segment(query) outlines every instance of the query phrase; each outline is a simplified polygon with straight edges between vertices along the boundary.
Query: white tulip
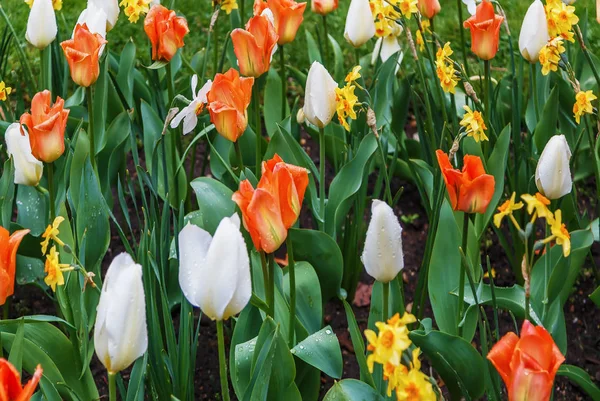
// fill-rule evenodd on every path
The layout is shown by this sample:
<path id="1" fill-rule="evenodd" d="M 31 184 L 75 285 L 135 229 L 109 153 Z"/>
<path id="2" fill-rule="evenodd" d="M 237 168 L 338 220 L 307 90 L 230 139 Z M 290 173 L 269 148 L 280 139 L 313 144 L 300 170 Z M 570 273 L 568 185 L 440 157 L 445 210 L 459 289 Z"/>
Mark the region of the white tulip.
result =
<path id="1" fill-rule="evenodd" d="M 392 208 L 386 203 L 379 200 L 373 200 L 372 207 L 372 215 L 367 231 L 363 253 L 361 259 L 368 274 L 380 282 L 387 283 L 393 280 L 404 267 L 404 261 L 402 245 L 402 228 Z"/>
<path id="2" fill-rule="evenodd" d="M 179 234 L 179 256 L 180 260 L 179 275 L 179 283 L 184 295 L 191 304 L 201 309 L 203 313 L 213 320 L 226 320 L 242 311 L 249 301 L 251 296 L 251 282 L 249 258 L 245 242 L 240 230 L 240 218 L 236 213 L 232 217 L 222 219 L 213 238 L 207 231 L 189 223 Z"/>
<path id="3" fill-rule="evenodd" d="M 120 13 L 119 0 L 88 0 L 87 8 L 90 8 L 90 5 L 94 5 L 97 9 L 102 9 L 106 15 L 106 32 L 110 31 L 114 27 L 117 22 Z"/>
<path id="4" fill-rule="evenodd" d="M 114 258 L 107 271 L 99 301 L 94 334 L 94 343 L 97 356 L 107 369 L 109 373 L 114 374 L 125 369 L 146 352 L 148 344 L 145 297 L 142 279 L 142 267 L 134 262 L 130 255 L 126 253 L 122 253 Z"/>
<path id="5" fill-rule="evenodd" d="M 477 5 L 475 0 L 462 0 L 463 3 L 467 6 L 468 12 L 472 15 L 474 15 L 476 12 L 476 7 Z"/>
<path id="6" fill-rule="evenodd" d="M 82 11 L 78 19 L 77 24 L 86 24 L 90 32 L 100 34 L 104 38 L 106 37 L 107 21 L 107 16 L 104 10 L 97 7 L 93 2 L 89 2 L 87 8 Z M 74 37 L 74 30 L 72 35 Z"/>
<path id="7" fill-rule="evenodd" d="M 319 128 L 323 128 L 331 121 L 336 110 L 336 89 L 338 85 L 323 65 L 316 61 L 311 65 L 306 82 L 304 107 L 303 107 L 305 118 L 311 123 Z"/>
<path id="8" fill-rule="evenodd" d="M 345 39 L 354 47 L 359 47 L 366 43 L 375 35 L 376 29 L 370 6 L 368 0 L 351 0 L 346 20 L 344 35 Z"/>
<path id="9" fill-rule="evenodd" d="M 189 105 L 180 111 L 171 122 L 171 128 L 175 129 L 183 122 L 183 136 L 191 132 L 196 128 L 198 121 L 197 113 L 201 110 L 208 101 L 206 96 L 212 87 L 212 81 L 208 80 L 201 89 L 197 91 L 198 79 L 198 75 L 193 75 L 191 79 L 191 89 L 193 98 Z"/>
<path id="10" fill-rule="evenodd" d="M 522 56 L 531 63 L 536 63 L 539 59 L 539 54 L 542 48 L 546 45 L 550 38 L 548 30 L 545 9 L 543 3 L 539 0 L 535 0 L 530 6 L 523 20 L 519 40 L 519 46 Z"/>
<path id="11" fill-rule="evenodd" d="M 28 133 L 22 129 L 20 123 L 13 123 L 7 129 L 5 133 L 6 146 L 8 154 L 12 157 L 15 169 L 14 183 L 29 186 L 37 186 L 41 178 L 43 171 L 43 163 L 35 158 L 32 154 Z"/>
<path id="12" fill-rule="evenodd" d="M 557 199 L 571 192 L 572 186 L 572 180 L 569 163 L 571 156 L 571 151 L 564 135 L 555 135 L 547 143 L 539 159 L 536 170 L 535 177 L 536 185 L 539 191 L 545 196 L 550 199 Z"/>
<path id="13" fill-rule="evenodd" d="M 27 24 L 26 38 L 29 43 L 41 50 L 45 48 L 56 39 L 57 32 L 57 25 L 52 0 L 35 0 L 31 8 Z"/>

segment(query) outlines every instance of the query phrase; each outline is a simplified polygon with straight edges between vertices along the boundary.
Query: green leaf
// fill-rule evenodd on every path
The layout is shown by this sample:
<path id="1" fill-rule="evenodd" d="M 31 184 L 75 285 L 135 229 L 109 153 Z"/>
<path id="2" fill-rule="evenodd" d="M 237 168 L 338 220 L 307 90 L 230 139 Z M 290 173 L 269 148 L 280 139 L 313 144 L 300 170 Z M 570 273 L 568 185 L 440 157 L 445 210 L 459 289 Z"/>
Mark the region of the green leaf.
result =
<path id="1" fill-rule="evenodd" d="M 319 278 L 314 269 L 308 262 L 299 262 L 295 264 L 296 294 L 296 317 L 310 334 L 317 332 L 321 328 L 323 307 Z M 289 303 L 290 285 L 289 274 L 285 274 L 283 284 L 285 293 Z"/>
<path id="2" fill-rule="evenodd" d="M 157 60 L 159 61 L 156 61 L 152 64 L 148 66 L 146 66 L 144 67 L 150 70 L 155 70 L 163 68 L 168 64 L 168 63 L 169 62 Z"/>
<path id="3" fill-rule="evenodd" d="M 341 47 L 334 37 L 332 35 L 328 35 L 329 44 L 330 44 L 333 51 L 333 56 L 334 64 L 332 74 L 336 82 L 343 82 L 344 78 L 345 78 L 344 73 L 344 59 Z M 323 51 L 329 52 L 328 47 Z"/>
<path id="4" fill-rule="evenodd" d="M 43 233 L 46 227 L 46 222 L 48 214 L 48 199 L 33 187 L 22 185 L 17 186 L 17 196 L 16 200 L 17 212 L 17 224 L 18 224 L 31 230 L 30 235 L 38 237 Z"/>
<path id="5" fill-rule="evenodd" d="M 427 333 L 423 331 L 413 331 L 408 335 L 414 343 L 428 358 L 435 370 L 439 373 L 451 394 L 452 400 L 460 400 L 463 395 L 475 400 L 483 395 L 485 388 L 485 377 L 484 373 L 487 369 L 484 359 L 471 344 L 460 337 L 437 331 L 431 331 Z M 463 394 L 459 383 L 463 384 L 467 394 Z"/>
<path id="6" fill-rule="evenodd" d="M 377 121 L 377 127 L 380 128 L 385 125 L 390 125 L 392 122 L 392 111 L 393 87 L 395 80 L 394 78 L 399 58 L 403 52 L 399 51 L 390 57 L 380 68 L 375 78 L 374 87 L 372 94 L 373 103 L 372 107 L 376 115 Z"/>
<path id="7" fill-rule="evenodd" d="M 341 350 L 337 337 L 329 325 L 308 337 L 298 344 L 291 350 L 292 354 L 320 370 L 334 379 L 338 379 L 342 377 L 343 364 Z"/>
<path id="8" fill-rule="evenodd" d="M 117 180 L 117 176 L 120 169 L 124 166 L 126 155 L 124 150 L 127 144 L 131 130 L 130 120 L 128 112 L 124 111 L 114 119 L 107 129 L 106 142 L 98 154 L 97 159 L 99 175 L 104 196 L 108 204 L 112 206 L 112 186 Z"/>
<path id="9" fill-rule="evenodd" d="M 317 61 L 322 64 L 321 53 L 319 47 L 313 36 L 307 28 L 305 31 L 308 53 L 309 63 L 311 66 L 313 62 Z"/>
<path id="10" fill-rule="evenodd" d="M 594 303 L 598 307 L 600 308 L 600 287 L 597 287 L 594 291 L 589 297 Z"/>
<path id="11" fill-rule="evenodd" d="M 13 345 L 11 348 L 10 354 L 8 360 L 14 367 L 16 371 L 20 373 L 22 369 L 23 354 L 24 332 L 24 328 L 25 328 L 23 319 L 19 319 L 18 323 L 18 328 L 15 335 Z"/>
<path id="12" fill-rule="evenodd" d="M 256 338 L 261 328 L 262 318 L 258 309 L 249 304 L 240 314 L 235 325 L 230 346 L 230 368 L 231 380 L 235 393 L 240 400 L 243 396 L 244 392 L 250 381 L 250 368 L 244 365 L 252 360 L 251 355 L 255 344 Z"/>
<path id="13" fill-rule="evenodd" d="M 558 112 L 559 100 L 559 91 L 557 85 L 552 91 L 545 105 L 539 122 L 537 123 L 534 134 L 534 141 L 539 154 L 541 153 L 549 139 L 556 134 L 559 114 Z"/>
<path id="14" fill-rule="evenodd" d="M 232 216 L 235 212 L 235 203 L 231 200 L 233 192 L 226 186 L 212 178 L 208 177 L 200 177 L 193 180 L 190 184 L 196 194 L 199 207 L 199 211 L 195 214 L 196 218 L 200 220 L 200 227 L 212 234 L 215 232 L 218 225 L 223 218 Z"/>
<path id="15" fill-rule="evenodd" d="M 44 271 L 45 266 L 43 261 L 38 258 L 29 257 L 27 256 L 17 255 L 16 273 L 15 276 L 16 284 L 21 285 L 37 283 L 41 284 L 46 274 Z"/>
<path id="16" fill-rule="evenodd" d="M 382 314 L 383 298 L 383 284 L 376 280 L 373 284 L 371 298 L 370 309 L 368 321 L 368 328 L 375 331 L 375 322 L 384 321 Z M 402 317 L 404 314 L 404 301 L 402 297 L 402 291 L 400 286 L 401 274 L 395 280 L 390 281 L 390 292 L 388 302 L 388 306 L 389 316 L 393 316 L 395 313 L 399 313 Z"/>
<path id="17" fill-rule="evenodd" d="M 382 401 L 385 399 L 367 384 L 361 381 L 354 379 L 345 379 L 335 383 L 325 396 L 323 401 Z"/>
<path id="18" fill-rule="evenodd" d="M 120 55 L 119 67 L 116 79 L 119 89 L 123 94 L 128 103 L 128 107 L 133 107 L 134 103 L 133 94 L 134 77 L 133 72 L 136 60 L 136 46 L 131 38 L 125 45 Z"/>
<path id="19" fill-rule="evenodd" d="M 560 367 L 557 372 L 557 375 L 566 377 L 581 388 L 583 390 L 590 396 L 592 400 L 596 401 L 600 400 L 600 390 L 593 382 L 591 378 L 587 372 L 580 368 L 575 366 L 565 364 Z"/>
<path id="20" fill-rule="evenodd" d="M 14 180 L 14 167 L 11 159 L 5 161 L 3 168 L 3 173 L 0 179 L 0 222 L 3 227 L 6 228 L 10 227 L 13 210 L 13 203 L 15 187 Z"/>
<path id="21" fill-rule="evenodd" d="M 104 57 L 100 64 L 100 73 L 94 86 L 93 97 L 93 105 L 95 145 L 94 154 L 98 154 L 99 151 L 103 146 L 106 140 L 106 131 L 105 133 L 108 108 L 111 102 L 108 101 L 108 89 L 110 78 L 108 73 L 109 55 L 109 47 L 105 48 L 106 57 Z"/>
<path id="22" fill-rule="evenodd" d="M 133 366 L 127 390 L 127 394 L 126 401 L 143 401 L 144 399 L 145 386 L 144 382 L 146 374 L 146 367 L 148 358 L 148 354 L 146 352 L 143 357 L 137 359 Z"/>
<path id="23" fill-rule="evenodd" d="M 375 390 L 375 384 L 372 376 L 368 369 L 365 354 L 365 348 L 362 335 L 351 306 L 344 298 L 342 301 L 346 315 L 348 324 L 348 329 L 350 333 L 352 344 L 355 351 L 356 358 L 360 369 L 361 379 Z"/>
<path id="24" fill-rule="evenodd" d="M 281 80 L 277 70 L 271 68 L 268 72 L 266 78 L 266 83 L 264 91 L 264 116 L 265 126 L 268 136 L 272 137 L 277 130 L 277 124 L 281 122 L 282 111 L 281 92 Z M 289 115 L 289 107 L 286 102 L 285 106 L 286 108 L 286 116 Z"/>

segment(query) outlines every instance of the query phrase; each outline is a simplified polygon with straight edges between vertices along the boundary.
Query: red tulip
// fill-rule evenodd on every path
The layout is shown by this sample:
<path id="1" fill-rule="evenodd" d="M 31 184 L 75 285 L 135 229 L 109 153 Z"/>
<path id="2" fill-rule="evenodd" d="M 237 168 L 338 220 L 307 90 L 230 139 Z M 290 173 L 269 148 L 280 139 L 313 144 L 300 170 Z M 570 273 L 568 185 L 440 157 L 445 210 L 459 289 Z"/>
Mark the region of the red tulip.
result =
<path id="1" fill-rule="evenodd" d="M 464 22 L 464 28 L 469 28 L 471 33 L 471 38 L 472 44 L 471 49 L 477 56 L 484 60 L 489 60 L 495 57 L 499 46 L 499 39 L 500 27 L 504 19 L 502 16 L 495 14 L 494 7 L 488 0 L 484 0 L 477 6 L 475 15 L 474 15 Z"/>

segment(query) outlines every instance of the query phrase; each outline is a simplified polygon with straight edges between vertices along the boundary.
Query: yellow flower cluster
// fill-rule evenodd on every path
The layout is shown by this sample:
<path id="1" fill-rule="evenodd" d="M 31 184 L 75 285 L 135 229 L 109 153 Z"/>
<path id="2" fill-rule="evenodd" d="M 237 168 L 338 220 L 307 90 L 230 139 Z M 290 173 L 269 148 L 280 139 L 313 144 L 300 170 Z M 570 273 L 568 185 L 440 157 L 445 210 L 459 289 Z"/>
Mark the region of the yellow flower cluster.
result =
<path id="1" fill-rule="evenodd" d="M 44 280 L 47 285 L 51 287 L 53 291 L 56 291 L 56 285 L 63 286 L 64 282 L 63 272 L 74 270 L 69 264 L 61 264 L 59 261 L 59 253 L 54 245 L 50 248 L 50 252 L 46 255 L 50 241 L 52 240 L 53 242 L 61 247 L 65 245 L 63 241 L 57 236 L 60 234 L 59 229 L 60 224 L 65 220 L 62 216 L 58 216 L 54 220 L 51 225 L 48 226 L 42 235 L 43 240 L 41 243 L 42 254 L 46 256 L 45 268 L 46 276 Z"/>
<path id="2" fill-rule="evenodd" d="M 436 54 L 436 72 L 443 90 L 447 93 L 455 93 L 455 88 L 459 80 L 454 67 L 454 63 L 450 57 L 453 53 L 453 52 L 448 41 L 443 47 L 439 48 Z"/>
<path id="3" fill-rule="evenodd" d="M 4 81 L 0 81 L 0 101 L 6 101 L 9 94 L 10 95 L 12 92 L 12 88 L 5 85 Z"/>
<path id="4" fill-rule="evenodd" d="M 54 10 L 59 11 L 62 9 L 63 1 L 64 0 L 52 0 L 52 2 Z M 25 3 L 31 8 L 33 5 L 34 0 L 24 0 Z"/>
<path id="5" fill-rule="evenodd" d="M 589 114 L 593 114 L 593 107 L 591 103 L 592 101 L 598 99 L 593 93 L 593 91 L 581 91 L 577 93 L 576 97 L 576 101 L 573 107 L 573 111 L 576 122 L 580 125 L 581 118 L 585 113 Z M 1 101 L 1 95 L 0 98 Z"/>
<path id="6" fill-rule="evenodd" d="M 358 98 L 354 93 L 356 86 L 355 81 L 361 77 L 360 72 L 361 67 L 356 65 L 348 75 L 347 75 L 345 80 L 346 84 L 343 88 L 336 88 L 336 110 L 339 122 L 348 131 L 350 131 L 350 127 L 347 121 L 348 116 L 349 117 L 354 120 L 358 117 L 354 109 L 358 102 Z"/>
<path id="7" fill-rule="evenodd" d="M 462 120 L 460 121 L 460 125 L 466 129 L 466 134 L 471 137 L 473 137 L 476 142 L 485 141 L 489 140 L 485 132 L 487 129 L 482 114 L 478 111 L 472 111 L 468 105 L 463 106 L 465 113 Z"/>
<path id="8" fill-rule="evenodd" d="M 372 374 L 375 362 L 383 366 L 384 379 L 388 381 L 387 393 L 388 397 L 395 391 L 398 400 L 409 401 L 436 401 L 436 395 L 428 376 L 420 371 L 421 367 L 419 359 L 420 350 L 416 347 L 412 352 L 412 356 L 409 368 L 401 363 L 403 353 L 408 350 L 412 343 L 408 336 L 408 324 L 416 322 L 416 317 L 406 312 L 402 318 L 397 313 L 386 322 L 376 322 L 378 333 L 371 330 L 365 330 L 365 336 L 368 342 L 367 348 L 370 353 L 367 359 L 368 369 Z"/>
<path id="9" fill-rule="evenodd" d="M 562 0 L 547 0 L 545 10 L 546 8 L 546 15 L 549 34 L 551 38 L 560 37 L 571 42 L 574 42 L 574 34 L 572 30 L 573 25 L 578 23 L 579 19 L 575 14 L 575 6 L 566 5 Z"/>
<path id="10" fill-rule="evenodd" d="M 225 11 L 227 15 L 230 15 L 233 10 L 238 8 L 237 0 L 216 0 L 218 1 L 213 0 L 213 6 L 214 8 L 215 4 L 220 2 L 220 8 Z"/>
<path id="11" fill-rule="evenodd" d="M 127 17 L 131 23 L 137 23 L 141 15 L 148 13 L 149 9 L 149 5 L 151 0 L 121 0 L 120 6 L 124 7 L 124 12 Z"/>
<path id="12" fill-rule="evenodd" d="M 370 5 L 375 24 L 376 29 L 375 33 L 377 37 L 386 37 L 393 34 L 396 34 L 400 28 L 396 22 L 400 17 L 400 13 L 397 12 L 394 6 L 389 3 L 385 0 L 370 0 Z"/>
<path id="13" fill-rule="evenodd" d="M 423 52 L 425 49 L 425 43 L 421 30 L 417 30 L 416 33 L 416 43 L 420 51 Z M 429 20 L 423 20 L 422 22 L 421 20 L 421 25 L 424 32 L 429 33 L 430 33 L 430 24 Z"/>
<path id="14" fill-rule="evenodd" d="M 548 42 L 540 51 L 539 56 L 539 60 L 542 67 L 542 75 L 548 75 L 552 71 L 558 71 L 558 64 L 561 58 L 561 54 L 565 52 L 565 48 L 563 45 L 563 41 L 560 37 L 556 37 Z"/>

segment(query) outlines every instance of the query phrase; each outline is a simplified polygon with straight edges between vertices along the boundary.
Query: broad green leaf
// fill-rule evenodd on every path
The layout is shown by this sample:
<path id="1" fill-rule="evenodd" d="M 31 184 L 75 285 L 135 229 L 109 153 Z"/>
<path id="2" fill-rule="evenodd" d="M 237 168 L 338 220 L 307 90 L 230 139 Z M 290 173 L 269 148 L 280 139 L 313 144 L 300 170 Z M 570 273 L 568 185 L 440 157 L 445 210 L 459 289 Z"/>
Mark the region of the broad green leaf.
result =
<path id="1" fill-rule="evenodd" d="M 44 270 L 45 266 L 43 261 L 41 259 L 21 255 L 17 255 L 16 273 L 15 276 L 16 284 L 21 285 L 37 283 L 41 284 L 46 274 Z"/>
<path id="2" fill-rule="evenodd" d="M 105 134 L 108 109 L 108 89 L 110 78 L 108 73 L 109 55 L 109 47 L 106 47 L 104 52 L 105 54 L 100 64 L 100 73 L 96 82 L 93 87 L 93 99 L 94 133 L 95 145 L 94 154 L 97 154 L 104 145 L 107 138 Z"/>
<path id="3" fill-rule="evenodd" d="M 534 141 L 539 154 L 541 153 L 549 139 L 556 134 L 557 130 L 558 117 L 559 93 L 558 87 L 555 87 L 551 92 L 550 96 L 545 104 L 538 123 L 537 123 L 534 134 Z"/>
<path id="4" fill-rule="evenodd" d="M 119 171 L 124 165 L 126 156 L 125 150 L 131 131 L 130 121 L 128 112 L 124 111 L 114 119 L 107 129 L 107 137 L 105 145 L 99 152 L 97 158 L 99 176 L 101 180 L 101 185 L 105 199 L 109 205 L 112 205 L 112 186 L 117 180 L 117 175 Z"/>
<path id="5" fill-rule="evenodd" d="M 310 334 L 317 332 L 322 327 L 322 313 L 323 307 L 319 278 L 314 269 L 308 262 L 299 262 L 295 264 L 296 294 L 296 317 Z M 283 281 L 284 290 L 288 302 L 290 302 L 290 282 L 289 273 L 284 276 Z"/>
<path id="6" fill-rule="evenodd" d="M 361 380 L 368 384 L 371 388 L 375 389 L 375 384 L 372 376 L 368 369 L 365 353 L 365 348 L 363 339 L 363 335 L 359 327 L 351 306 L 344 298 L 342 301 L 346 315 L 348 324 L 348 329 L 350 333 L 352 343 L 360 370 Z"/>
<path id="7" fill-rule="evenodd" d="M 361 381 L 354 379 L 345 379 L 335 383 L 325 396 L 323 401 L 382 401 L 385 399 L 367 384 Z"/>
<path id="8" fill-rule="evenodd" d="M 16 204 L 17 208 L 17 224 L 18 224 L 31 230 L 30 234 L 35 237 L 40 236 L 44 231 L 46 227 L 45 223 L 48 215 L 48 198 L 31 186 L 19 185 L 17 188 Z"/>
<path id="9" fill-rule="evenodd" d="M 342 375 L 343 365 L 341 350 L 337 337 L 329 325 L 308 337 L 298 344 L 291 350 L 292 354 L 309 364 L 317 368 L 334 379 L 340 379 Z"/>
<path id="10" fill-rule="evenodd" d="M 322 64 L 321 53 L 318 45 L 313 36 L 310 32 L 310 30 L 306 29 L 305 32 L 307 45 L 309 64 L 311 64 L 316 61 Z"/>
<path id="11" fill-rule="evenodd" d="M 392 110 L 393 88 L 395 80 L 394 77 L 398 65 L 398 61 L 402 56 L 402 50 L 392 55 L 379 69 L 374 81 L 374 88 L 371 94 L 373 101 L 372 107 L 376 115 L 377 121 L 377 127 L 380 128 L 385 125 L 390 125 L 392 122 Z"/>
<path id="12" fill-rule="evenodd" d="M 249 304 L 240 314 L 235 325 L 230 345 L 230 362 L 229 360 L 231 380 L 234 390 L 238 398 L 241 399 L 250 380 L 249 370 L 246 370 L 244 365 L 251 360 L 252 349 L 254 348 L 255 342 L 261 327 L 262 319 L 259 310 L 253 306 Z M 238 374 L 242 371 L 242 375 Z"/>
<path id="13" fill-rule="evenodd" d="M 148 362 L 148 355 L 146 352 L 143 357 L 138 359 L 133 366 L 128 385 L 126 401 L 143 401 L 144 399 L 145 388 L 146 366 Z"/>
<path id="14" fill-rule="evenodd" d="M 8 362 L 12 364 L 16 370 L 16 371 L 20 373 L 22 368 L 23 356 L 24 332 L 25 327 L 23 319 L 19 319 L 17 323 L 18 327 L 15 335 L 13 345 L 11 348 L 10 354 L 8 360 Z"/>
<path id="15" fill-rule="evenodd" d="M 600 400 L 600 390 L 596 384 L 592 380 L 592 379 L 588 373 L 582 369 L 578 367 L 564 364 L 558 370 L 557 375 L 566 377 L 578 386 L 583 390 L 590 396 L 592 400 L 596 401 Z"/>
<path id="16" fill-rule="evenodd" d="M 336 81 L 342 83 L 345 77 L 344 72 L 344 58 L 342 53 L 342 49 L 336 40 L 332 35 L 328 35 L 328 39 L 330 48 L 327 47 L 323 50 L 328 53 L 328 60 L 331 60 L 331 55 L 333 55 L 333 64 L 332 75 Z M 329 51 L 330 49 L 334 51 L 331 54 Z M 325 67 L 331 67 L 330 61 L 329 63 L 330 65 Z"/>
<path id="17" fill-rule="evenodd" d="M 134 80 L 133 71 L 136 59 L 136 47 L 133 40 L 129 40 L 125 45 L 120 55 L 119 66 L 118 73 L 116 79 L 120 90 L 123 94 L 128 103 L 129 107 L 133 107 L 134 103 L 133 94 L 133 84 Z"/>
<path id="18" fill-rule="evenodd" d="M 233 192 L 227 187 L 218 181 L 209 177 L 199 177 L 192 181 L 190 184 L 196 194 L 199 209 L 195 216 L 200 219 L 201 223 L 200 227 L 213 234 L 221 221 L 225 217 L 229 217 L 235 213 L 235 203 L 231 200 Z"/>
<path id="19" fill-rule="evenodd" d="M 267 72 L 264 99 L 264 118 L 266 131 L 269 137 L 273 137 L 273 136 L 277 130 L 277 124 L 281 123 L 282 107 L 281 80 L 277 70 L 272 68 Z M 289 115 L 289 106 L 285 103 L 286 111 L 285 116 Z"/>
<path id="20" fill-rule="evenodd" d="M 0 179 L 0 223 L 5 229 L 10 227 L 13 210 L 13 203 L 15 187 L 14 180 L 14 167 L 11 159 L 5 161 L 3 168 L 3 173 Z"/>

